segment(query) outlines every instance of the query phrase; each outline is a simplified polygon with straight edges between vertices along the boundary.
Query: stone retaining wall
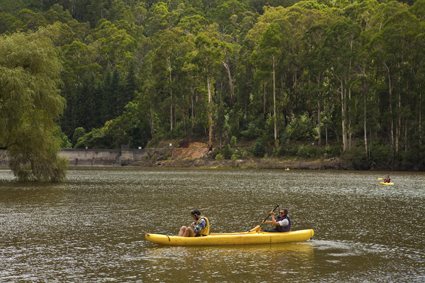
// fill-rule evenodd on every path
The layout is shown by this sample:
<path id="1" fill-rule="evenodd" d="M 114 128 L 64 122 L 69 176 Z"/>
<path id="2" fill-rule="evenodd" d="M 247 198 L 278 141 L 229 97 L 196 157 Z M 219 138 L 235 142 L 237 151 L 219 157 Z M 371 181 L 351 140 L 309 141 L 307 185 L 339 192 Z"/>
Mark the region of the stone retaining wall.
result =
<path id="1" fill-rule="evenodd" d="M 148 149 L 129 149 L 128 146 L 122 146 L 122 149 L 63 149 L 58 154 L 59 156 L 68 158 L 70 166 L 123 166 L 142 161 L 153 161 L 155 162 L 160 160 L 189 158 L 190 159 L 197 159 L 203 157 L 208 152 L 208 148 L 170 148 Z M 0 165 L 9 166 L 9 159 L 7 156 L 7 151 L 0 151 Z"/>
<path id="2" fill-rule="evenodd" d="M 133 162 L 137 161 L 141 161 L 147 152 L 147 150 L 141 149 L 129 149 L 124 148 L 120 149 L 64 149 L 60 151 L 58 155 L 62 157 L 67 157 L 69 160 L 69 165 L 71 166 L 86 165 L 84 166 L 107 165 L 114 165 L 118 166 L 127 165 Z"/>

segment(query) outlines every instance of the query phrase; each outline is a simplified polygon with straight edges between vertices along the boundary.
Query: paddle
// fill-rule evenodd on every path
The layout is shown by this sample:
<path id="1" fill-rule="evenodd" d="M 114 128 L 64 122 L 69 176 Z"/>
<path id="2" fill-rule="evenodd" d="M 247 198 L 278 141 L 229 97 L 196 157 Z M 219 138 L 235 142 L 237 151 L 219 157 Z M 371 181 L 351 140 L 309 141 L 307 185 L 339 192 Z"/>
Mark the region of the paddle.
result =
<path id="1" fill-rule="evenodd" d="M 256 226 L 252 229 L 247 232 L 257 232 L 259 229 L 260 231 L 263 224 L 262 222 L 261 224 Z M 279 204 L 277 204 L 275 208 L 274 207 L 273 212 L 279 207 Z M 271 214 L 269 213 L 265 219 L 263 221 L 265 222 Z"/>

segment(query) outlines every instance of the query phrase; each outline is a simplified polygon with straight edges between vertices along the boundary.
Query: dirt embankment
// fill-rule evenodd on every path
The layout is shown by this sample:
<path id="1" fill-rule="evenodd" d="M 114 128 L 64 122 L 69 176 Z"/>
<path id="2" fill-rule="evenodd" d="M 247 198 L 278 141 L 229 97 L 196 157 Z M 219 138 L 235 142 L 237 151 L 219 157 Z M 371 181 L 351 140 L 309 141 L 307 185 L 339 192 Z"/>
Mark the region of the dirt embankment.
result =
<path id="1" fill-rule="evenodd" d="M 328 169 L 339 170 L 348 170 L 352 169 L 349 164 L 338 158 L 333 158 L 322 160 L 302 160 L 271 158 L 251 158 L 235 160 L 222 160 L 218 161 L 214 159 L 212 153 L 209 149 L 207 143 L 186 141 L 179 144 L 175 142 L 175 148 L 172 142 L 165 142 L 158 147 L 166 148 L 168 146 L 167 150 L 158 151 L 154 154 L 148 155 L 144 160 L 128 164 L 131 166 L 155 167 L 196 168 L 238 168 L 269 169 L 283 169 L 287 168 L 294 169 L 324 170 Z"/>

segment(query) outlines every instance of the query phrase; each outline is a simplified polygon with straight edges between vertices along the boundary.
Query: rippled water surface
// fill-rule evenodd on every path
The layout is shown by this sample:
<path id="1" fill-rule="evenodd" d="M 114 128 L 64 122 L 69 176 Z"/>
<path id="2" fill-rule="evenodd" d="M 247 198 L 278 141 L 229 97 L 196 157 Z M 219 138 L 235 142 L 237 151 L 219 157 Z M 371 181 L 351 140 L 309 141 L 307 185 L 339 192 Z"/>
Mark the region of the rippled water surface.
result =
<path id="1" fill-rule="evenodd" d="M 10 170 L 0 170 L 0 282 L 188 282 L 425 282 L 425 173 L 390 172 L 394 186 L 380 186 L 377 178 L 386 176 L 388 172 L 246 170 L 161 170 L 142 168 L 80 168 L 69 171 L 67 182 L 58 184 L 16 183 Z M 307 242 L 275 245 L 210 247 L 165 247 L 152 244 L 144 239 L 144 232 L 169 232 L 177 234 L 180 226 L 191 224 L 190 210 L 197 208 L 210 219 L 212 232 L 230 232 L 247 231 L 262 221 L 277 203 L 289 209 L 293 230 L 312 228 L 315 232 L 314 238 Z"/>

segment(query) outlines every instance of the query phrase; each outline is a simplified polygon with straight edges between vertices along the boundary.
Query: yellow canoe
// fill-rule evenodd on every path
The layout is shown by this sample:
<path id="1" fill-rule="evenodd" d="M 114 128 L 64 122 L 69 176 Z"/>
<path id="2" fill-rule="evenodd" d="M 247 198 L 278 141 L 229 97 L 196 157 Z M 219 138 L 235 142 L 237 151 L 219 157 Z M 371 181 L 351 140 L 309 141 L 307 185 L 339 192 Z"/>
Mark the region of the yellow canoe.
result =
<path id="1" fill-rule="evenodd" d="M 208 236 L 196 237 L 189 237 L 171 236 L 160 234 L 145 234 L 145 239 L 149 241 L 160 245 L 181 246 L 208 246 L 231 245 L 240 245 L 263 244 L 274 244 L 292 242 L 300 242 L 305 241 L 313 237 L 314 231 L 311 229 L 295 231 L 275 233 L 271 232 L 251 232 L 229 233 L 213 233 Z"/>
<path id="2" fill-rule="evenodd" d="M 390 183 L 380 182 L 380 185 L 394 185 L 394 183 Z"/>

